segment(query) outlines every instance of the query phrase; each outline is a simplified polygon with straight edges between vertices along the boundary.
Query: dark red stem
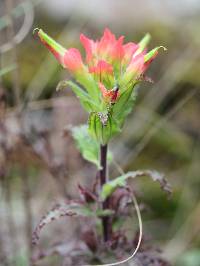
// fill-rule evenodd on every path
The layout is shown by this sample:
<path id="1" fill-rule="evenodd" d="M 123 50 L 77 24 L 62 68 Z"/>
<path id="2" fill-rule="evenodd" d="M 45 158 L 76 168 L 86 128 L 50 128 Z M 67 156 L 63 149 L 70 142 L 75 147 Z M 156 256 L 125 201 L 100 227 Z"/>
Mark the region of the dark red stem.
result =
<path id="1" fill-rule="evenodd" d="M 101 188 L 108 181 L 107 178 L 107 145 L 101 145 L 100 148 L 100 156 L 101 170 L 99 171 L 100 181 Z M 111 226 L 110 219 L 109 217 L 104 217 L 102 218 L 103 234 L 104 242 L 105 242 L 109 241 L 111 236 L 112 230 Z M 103 210 L 108 209 L 109 209 L 109 198 L 108 198 L 103 202 L 102 206 Z"/>

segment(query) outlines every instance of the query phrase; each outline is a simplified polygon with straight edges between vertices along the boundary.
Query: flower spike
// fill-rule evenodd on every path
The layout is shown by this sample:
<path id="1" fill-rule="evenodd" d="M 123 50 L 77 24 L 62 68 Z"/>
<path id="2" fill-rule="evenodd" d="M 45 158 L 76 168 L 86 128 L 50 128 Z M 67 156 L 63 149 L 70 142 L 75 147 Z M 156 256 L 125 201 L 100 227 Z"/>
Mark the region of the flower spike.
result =
<path id="1" fill-rule="evenodd" d="M 41 41 L 56 58 L 64 68 L 68 69 L 78 84 L 70 82 L 66 84 L 70 86 L 75 94 L 76 94 L 85 110 L 90 113 L 93 122 L 89 124 L 90 131 L 96 130 L 94 136 L 104 136 L 100 138 L 96 137 L 100 142 L 104 144 L 111 138 L 113 134 L 120 131 L 125 119 L 134 103 L 135 90 L 135 86 L 142 81 L 147 79 L 145 73 L 151 63 L 158 54 L 160 48 L 167 49 L 161 45 L 147 52 L 147 46 L 151 37 L 148 32 L 138 44 L 131 42 L 124 44 L 124 36 L 117 37 L 107 28 L 105 29 L 102 37 L 98 40 L 93 40 L 87 37 L 83 34 L 80 35 L 80 41 L 85 51 L 85 57 L 84 61 L 78 49 L 74 48 L 66 49 L 49 36 L 42 30 L 37 28 L 33 32 L 39 37 Z M 102 120 L 98 116 L 99 113 L 106 117 L 109 117 L 107 124 L 102 124 Z M 109 128 L 106 127 L 109 123 Z"/>

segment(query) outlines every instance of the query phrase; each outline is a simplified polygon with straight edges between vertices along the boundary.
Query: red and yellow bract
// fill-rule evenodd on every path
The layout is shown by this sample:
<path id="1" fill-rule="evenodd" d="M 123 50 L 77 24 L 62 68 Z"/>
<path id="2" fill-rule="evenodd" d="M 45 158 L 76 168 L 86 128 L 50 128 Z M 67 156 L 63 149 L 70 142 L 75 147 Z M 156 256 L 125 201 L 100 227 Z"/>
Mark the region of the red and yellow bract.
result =
<path id="1" fill-rule="evenodd" d="M 59 44 L 40 29 L 37 29 L 37 33 L 41 41 L 52 53 L 63 67 L 68 69 L 75 77 L 78 81 L 83 79 L 81 75 L 90 79 L 93 78 L 96 82 L 102 94 L 102 98 L 107 102 L 112 102 L 117 100 L 116 91 L 112 91 L 113 87 L 117 85 L 119 88 L 118 93 L 122 90 L 126 89 L 126 87 L 135 85 L 145 72 L 158 53 L 158 51 L 162 46 L 157 47 L 149 52 L 146 51 L 146 47 L 150 39 L 149 33 L 138 44 L 131 42 L 124 44 L 124 36 L 122 36 L 117 39 L 113 33 L 107 28 L 106 28 L 103 35 L 100 40 L 95 41 L 87 37 L 83 34 L 80 35 L 80 40 L 86 52 L 85 60 L 83 60 L 79 50 L 75 48 L 66 49 Z M 88 76 L 92 74 L 92 78 Z"/>

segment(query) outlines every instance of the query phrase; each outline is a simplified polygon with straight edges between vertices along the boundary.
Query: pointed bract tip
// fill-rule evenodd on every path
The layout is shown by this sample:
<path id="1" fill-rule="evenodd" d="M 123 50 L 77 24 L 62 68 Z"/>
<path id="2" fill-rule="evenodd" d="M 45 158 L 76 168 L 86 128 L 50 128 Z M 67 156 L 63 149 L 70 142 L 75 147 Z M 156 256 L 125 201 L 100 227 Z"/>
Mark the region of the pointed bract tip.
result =
<path id="1" fill-rule="evenodd" d="M 143 51 L 150 41 L 151 39 L 151 35 L 148 33 L 145 34 L 145 35 L 139 43 L 139 46 L 142 51 Z"/>
<path id="2" fill-rule="evenodd" d="M 139 43 L 145 42 L 149 42 L 151 38 L 151 34 L 150 33 L 146 33 L 142 39 Z"/>
<path id="3" fill-rule="evenodd" d="M 162 50 L 167 51 L 167 48 L 163 46 L 159 46 L 153 49 L 154 50 L 158 51 L 160 49 L 164 49 Z"/>
<path id="4" fill-rule="evenodd" d="M 163 49 L 165 52 L 167 49 L 167 48 L 163 46 L 159 46 L 155 48 L 148 52 L 144 57 L 145 62 L 146 62 L 154 58 L 155 58 L 155 57 L 158 53 L 158 52 L 159 49 Z"/>
<path id="5" fill-rule="evenodd" d="M 57 86 L 56 88 L 56 92 L 57 92 L 67 87 L 67 81 L 60 81 Z"/>
<path id="6" fill-rule="evenodd" d="M 41 29 L 37 28 L 36 27 L 33 31 L 33 35 L 38 34 Z"/>
<path id="7" fill-rule="evenodd" d="M 165 51 L 169 50 L 165 47 L 164 46 L 160 46 L 159 48 L 163 48 L 164 52 Z"/>
<path id="8" fill-rule="evenodd" d="M 138 48 L 139 47 L 135 53 L 134 52 L 134 56 L 135 56 L 143 52 L 149 43 L 151 38 L 151 35 L 148 33 L 147 33 L 138 44 Z"/>

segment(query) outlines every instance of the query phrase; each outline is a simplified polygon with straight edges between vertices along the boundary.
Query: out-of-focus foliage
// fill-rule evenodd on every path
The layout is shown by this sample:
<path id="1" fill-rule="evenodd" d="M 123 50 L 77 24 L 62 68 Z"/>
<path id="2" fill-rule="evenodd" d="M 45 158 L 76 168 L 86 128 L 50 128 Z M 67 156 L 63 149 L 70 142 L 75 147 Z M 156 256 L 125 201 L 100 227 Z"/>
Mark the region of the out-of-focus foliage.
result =
<path id="1" fill-rule="evenodd" d="M 188 251 L 184 254 L 183 255 L 178 261 L 177 265 L 180 266 L 198 266 L 200 261 L 200 255 L 199 250 L 191 250 L 193 251 Z"/>

